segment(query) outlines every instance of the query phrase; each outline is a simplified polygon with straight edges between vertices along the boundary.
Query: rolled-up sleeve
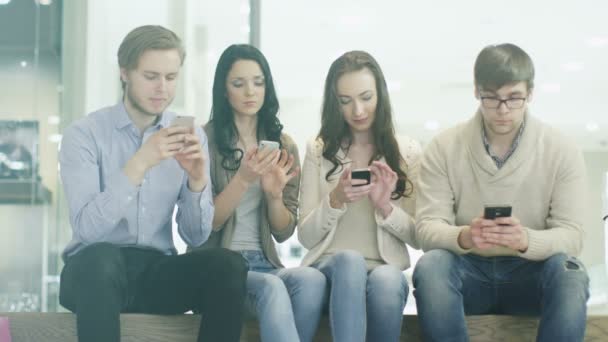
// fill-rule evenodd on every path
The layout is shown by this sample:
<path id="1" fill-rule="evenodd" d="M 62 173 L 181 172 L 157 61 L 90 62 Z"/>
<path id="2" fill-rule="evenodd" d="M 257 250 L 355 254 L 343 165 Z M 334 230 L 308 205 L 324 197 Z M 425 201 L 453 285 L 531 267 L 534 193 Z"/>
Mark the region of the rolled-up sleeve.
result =
<path id="1" fill-rule="evenodd" d="M 201 141 L 202 149 L 205 159 L 205 171 L 208 182 L 202 192 L 192 192 L 188 187 L 188 177 L 184 177 L 184 181 L 182 185 L 178 202 L 178 212 L 176 218 L 178 226 L 178 231 L 183 240 L 191 247 L 197 247 L 204 243 L 208 238 L 212 230 L 212 221 L 214 213 L 214 209 L 211 177 L 210 172 L 210 161 L 208 147 L 208 141 L 206 135 L 199 127 L 197 131 Z"/>

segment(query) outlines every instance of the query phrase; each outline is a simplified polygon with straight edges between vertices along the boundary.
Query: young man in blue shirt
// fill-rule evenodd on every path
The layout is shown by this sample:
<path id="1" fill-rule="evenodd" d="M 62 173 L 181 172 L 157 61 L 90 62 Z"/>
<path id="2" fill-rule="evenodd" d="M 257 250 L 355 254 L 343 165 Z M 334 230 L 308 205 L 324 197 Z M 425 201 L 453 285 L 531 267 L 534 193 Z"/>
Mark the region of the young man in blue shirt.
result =
<path id="1" fill-rule="evenodd" d="M 176 219 L 180 236 L 190 247 L 200 246 L 210 235 L 214 210 L 209 172 L 207 139 L 201 128 L 171 125 L 177 114 L 165 110 L 174 99 L 177 79 L 186 54 L 180 40 L 172 31 L 159 26 L 143 26 L 135 29 L 126 36 L 119 48 L 118 59 L 124 95 L 118 104 L 94 112 L 70 125 L 65 131 L 60 154 L 61 176 L 69 206 L 73 237 L 63 253 L 65 264 L 61 277 L 60 303 L 77 314 L 78 341 L 120 341 L 120 312 L 176 314 L 192 310 L 201 311 L 202 317 L 198 341 L 238 341 L 242 325 L 247 268 L 240 254 L 224 249 L 209 249 L 178 256 L 172 240 L 172 216 L 176 203 L 178 208 Z"/>

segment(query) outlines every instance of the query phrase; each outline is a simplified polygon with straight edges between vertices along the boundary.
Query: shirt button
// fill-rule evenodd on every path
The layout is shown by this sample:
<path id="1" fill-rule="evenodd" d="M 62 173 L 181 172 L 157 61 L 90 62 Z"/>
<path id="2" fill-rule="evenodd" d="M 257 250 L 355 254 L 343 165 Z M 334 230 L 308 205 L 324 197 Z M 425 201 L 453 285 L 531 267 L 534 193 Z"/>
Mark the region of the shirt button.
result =
<path id="1" fill-rule="evenodd" d="M 142 212 L 145 212 L 146 208 L 144 207 L 142 207 Z"/>
<path id="2" fill-rule="evenodd" d="M 132 196 L 128 196 L 127 199 L 129 201 L 133 200 L 132 199 Z"/>

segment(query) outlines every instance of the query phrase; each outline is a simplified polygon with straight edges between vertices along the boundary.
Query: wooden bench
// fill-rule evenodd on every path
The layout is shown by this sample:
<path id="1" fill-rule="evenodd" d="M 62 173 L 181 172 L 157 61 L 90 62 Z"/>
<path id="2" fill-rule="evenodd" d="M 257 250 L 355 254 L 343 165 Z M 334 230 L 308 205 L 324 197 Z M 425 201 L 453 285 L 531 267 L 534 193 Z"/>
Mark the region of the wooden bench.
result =
<path id="1" fill-rule="evenodd" d="M 121 318 L 122 342 L 195 342 L 200 320 L 200 315 L 186 315 L 164 316 L 137 314 L 122 314 Z M 13 342 L 77 342 L 75 326 L 75 316 L 70 313 L 0 313 L 0 315 L 9 317 Z M 468 330 L 472 341 L 534 341 L 539 319 L 523 317 L 486 315 L 488 316 L 471 316 L 467 317 Z M 590 316 L 587 321 L 587 327 L 585 341 L 608 341 L 608 316 Z M 417 317 L 412 315 L 405 315 L 401 337 L 401 341 L 421 341 Z M 252 320 L 247 322 L 240 341 L 259 341 L 258 323 Z M 331 336 L 328 321 L 325 317 L 320 326 L 314 342 L 331 341 Z"/>

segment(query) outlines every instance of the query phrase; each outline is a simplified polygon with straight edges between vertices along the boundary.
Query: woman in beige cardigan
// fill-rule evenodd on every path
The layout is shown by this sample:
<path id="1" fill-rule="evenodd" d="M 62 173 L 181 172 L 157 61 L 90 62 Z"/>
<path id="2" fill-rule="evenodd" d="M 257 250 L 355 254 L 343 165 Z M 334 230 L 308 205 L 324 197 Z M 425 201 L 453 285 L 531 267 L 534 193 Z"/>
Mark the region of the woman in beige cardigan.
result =
<path id="1" fill-rule="evenodd" d="M 284 268 L 277 254 L 273 240 L 284 242 L 293 234 L 297 221 L 299 178 L 299 159 L 296 145 L 288 135 L 282 132 L 283 127 L 277 117 L 279 107 L 268 63 L 260 51 L 251 45 L 232 45 L 223 52 L 218 63 L 213 86 L 213 101 L 211 121 L 205 127 L 209 143 L 211 174 L 214 195 L 215 213 L 212 225 L 214 231 L 202 248 L 219 246 L 240 252 L 248 262 L 249 268 L 247 286 L 249 303 L 259 320 L 261 337 L 264 342 L 311 341 L 318 325 L 326 283 L 322 273 L 312 267 Z M 280 149 L 257 148 L 262 139 L 279 143 Z"/>
<path id="2" fill-rule="evenodd" d="M 406 243 L 415 246 L 414 199 L 411 178 L 420 154 L 419 144 L 411 138 L 395 136 L 388 93 L 384 77 L 379 66 L 372 56 L 362 51 L 352 51 L 341 56 L 332 64 L 326 80 L 322 114 L 322 126 L 318 137 L 308 144 L 303 169 L 300 195 L 302 219 L 298 229 L 300 242 L 310 250 L 303 260 L 303 266 L 311 265 L 324 273 L 330 286 L 329 303 L 330 320 L 334 341 L 366 341 L 378 341 L 387 342 L 399 340 L 403 311 L 408 293 L 408 286 L 402 271 L 410 266 Z M 352 178 L 351 170 L 366 168 L 371 172 L 371 182 Z"/>

